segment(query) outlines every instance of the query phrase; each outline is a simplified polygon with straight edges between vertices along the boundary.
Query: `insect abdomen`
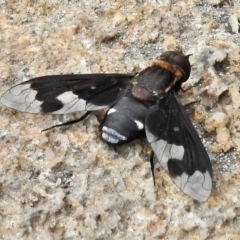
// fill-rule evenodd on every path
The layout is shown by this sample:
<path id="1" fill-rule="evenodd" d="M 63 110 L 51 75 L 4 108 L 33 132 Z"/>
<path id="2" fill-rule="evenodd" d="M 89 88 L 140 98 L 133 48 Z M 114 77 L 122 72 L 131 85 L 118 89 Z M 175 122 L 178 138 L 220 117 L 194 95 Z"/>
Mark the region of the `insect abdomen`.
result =
<path id="1" fill-rule="evenodd" d="M 128 141 L 132 140 L 138 136 L 144 130 L 145 118 L 148 111 L 148 107 L 142 103 L 135 99 L 130 97 L 125 96 L 117 103 L 111 108 L 109 110 L 107 114 L 103 123 L 102 131 L 101 136 L 104 141 L 113 144 L 117 144 Z"/>

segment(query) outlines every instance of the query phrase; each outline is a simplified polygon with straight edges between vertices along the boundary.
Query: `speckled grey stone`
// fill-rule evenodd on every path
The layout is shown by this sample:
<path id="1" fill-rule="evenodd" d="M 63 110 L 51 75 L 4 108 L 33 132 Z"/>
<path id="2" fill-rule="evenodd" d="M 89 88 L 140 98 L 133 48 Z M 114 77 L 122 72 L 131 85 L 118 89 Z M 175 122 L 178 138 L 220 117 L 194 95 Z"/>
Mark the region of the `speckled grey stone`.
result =
<path id="1" fill-rule="evenodd" d="M 240 34 L 237 30 L 236 19 L 240 19 L 240 0 L 224 1 L 204 1 L 196 0 L 180 1 L 130 0 L 44 1 L 17 0 L 1 1 L 0 24 L 0 95 L 11 86 L 33 77 L 50 74 L 105 72 L 136 72 L 151 64 L 165 50 L 181 50 L 187 54 L 191 54 L 192 74 L 184 88 L 195 86 L 181 95 L 184 103 L 200 98 L 201 102 L 193 106 L 188 110 L 212 159 L 214 174 L 214 186 L 211 197 L 206 203 L 201 204 L 194 201 L 177 189 L 164 171 L 156 172 L 156 187 L 154 187 L 151 175 L 147 143 L 143 140 L 137 140 L 127 145 L 114 149 L 102 142 L 98 137 L 99 118 L 104 115 L 102 111 L 92 115 L 81 123 L 48 131 L 42 133 L 41 130 L 55 124 L 79 117 L 80 113 L 65 116 L 35 115 L 20 113 L 1 106 L 0 125 L 0 239 L 85 239 L 124 239 L 128 240 L 172 239 L 198 240 L 207 239 L 239 239 L 240 179 L 239 161 L 240 141 Z M 217 116 L 216 112 L 225 117 L 217 119 L 217 125 L 208 120 Z"/>

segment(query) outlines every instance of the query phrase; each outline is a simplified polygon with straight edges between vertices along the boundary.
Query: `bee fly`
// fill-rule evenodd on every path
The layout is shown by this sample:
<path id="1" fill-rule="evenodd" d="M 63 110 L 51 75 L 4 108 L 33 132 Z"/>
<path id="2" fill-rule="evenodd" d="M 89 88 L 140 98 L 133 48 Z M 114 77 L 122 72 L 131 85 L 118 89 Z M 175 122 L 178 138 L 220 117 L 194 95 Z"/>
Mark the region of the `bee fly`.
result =
<path id="1" fill-rule="evenodd" d="M 149 67 L 137 74 L 91 74 L 69 75 L 57 75 L 38 77 L 19 84 L 9 89 L 1 98 L 1 103 L 6 106 L 22 112 L 32 113 L 59 114 L 73 113 L 79 111 L 86 111 L 82 118 L 71 122 L 76 122 L 81 120 L 87 116 L 90 112 L 107 107 L 110 107 L 101 126 L 101 138 L 106 142 L 114 145 L 130 141 L 136 138 L 144 131 L 149 142 L 158 161 L 174 182 L 182 191 L 194 199 L 203 202 L 207 200 L 211 192 L 212 184 L 212 166 L 208 155 L 197 133 L 179 99 L 178 92 L 183 84 L 189 77 L 191 69 L 188 57 L 179 52 L 173 51 L 167 51 L 162 54 L 159 60 Z"/>

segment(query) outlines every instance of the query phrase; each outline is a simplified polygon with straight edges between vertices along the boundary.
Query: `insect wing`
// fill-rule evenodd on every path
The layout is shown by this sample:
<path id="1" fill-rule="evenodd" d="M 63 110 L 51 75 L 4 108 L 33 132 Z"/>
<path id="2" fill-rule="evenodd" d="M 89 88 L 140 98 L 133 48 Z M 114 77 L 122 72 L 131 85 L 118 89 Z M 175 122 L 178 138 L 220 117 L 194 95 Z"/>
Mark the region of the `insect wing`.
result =
<path id="1" fill-rule="evenodd" d="M 13 87 L 4 93 L 1 99 L 1 103 L 6 106 L 23 112 L 34 113 L 65 114 L 80 111 L 91 111 L 103 108 L 111 105 L 118 101 L 123 95 L 133 75 L 131 74 L 82 74 L 78 75 L 55 75 L 39 77 L 21 83 Z"/>
<path id="2" fill-rule="evenodd" d="M 150 142 L 153 150 L 163 168 L 167 171 L 174 182 L 182 191 L 194 199 L 203 202 L 207 200 L 211 192 L 212 184 L 212 166 L 208 155 L 199 137 L 186 112 L 178 99 L 177 93 L 174 91 L 170 91 L 166 98 L 161 99 L 160 102 L 152 107 L 146 119 L 146 133 L 148 141 Z"/>

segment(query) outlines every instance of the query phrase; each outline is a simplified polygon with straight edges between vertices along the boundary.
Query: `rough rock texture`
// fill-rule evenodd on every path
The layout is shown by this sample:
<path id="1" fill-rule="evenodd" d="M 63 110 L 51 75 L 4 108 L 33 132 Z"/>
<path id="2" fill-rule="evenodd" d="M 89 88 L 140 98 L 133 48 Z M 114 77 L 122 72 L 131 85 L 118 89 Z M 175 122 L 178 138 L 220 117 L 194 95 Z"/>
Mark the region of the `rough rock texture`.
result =
<path id="1" fill-rule="evenodd" d="M 156 188 L 154 188 L 150 170 L 148 145 L 145 140 L 137 140 L 127 145 L 114 149 L 101 142 L 98 136 L 99 119 L 103 113 L 93 114 L 81 123 L 48 131 L 42 133 L 41 130 L 55 124 L 80 116 L 79 113 L 65 116 L 37 115 L 24 114 L 1 106 L 0 125 L 0 239 L 137 239 L 183 239 L 187 240 L 210 239 L 240 239 L 240 171 L 239 167 L 240 137 L 240 0 L 225 1 L 215 0 L 202 1 L 198 0 L 177 1 L 135 0 L 88 0 L 16 1 L 0 1 L 0 94 L 15 84 L 36 76 L 52 74 L 103 72 L 136 72 L 151 64 L 163 51 L 180 49 L 187 54 L 191 54 L 192 74 L 185 87 L 195 86 L 181 95 L 184 103 L 200 98 L 201 102 L 190 107 L 189 112 L 211 157 L 214 173 L 214 185 L 211 197 L 206 203 L 201 204 L 194 201 L 179 191 L 163 171 L 156 173 Z"/>

